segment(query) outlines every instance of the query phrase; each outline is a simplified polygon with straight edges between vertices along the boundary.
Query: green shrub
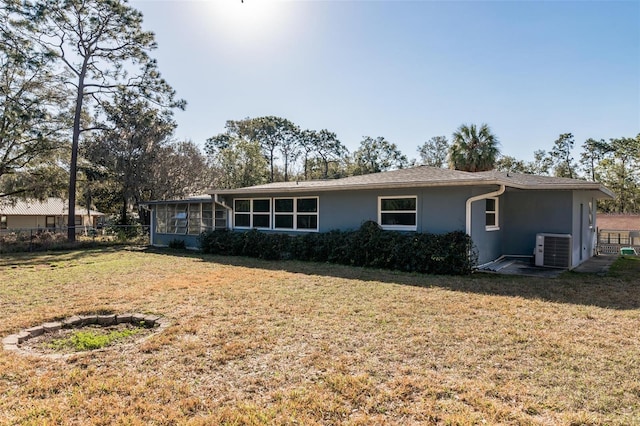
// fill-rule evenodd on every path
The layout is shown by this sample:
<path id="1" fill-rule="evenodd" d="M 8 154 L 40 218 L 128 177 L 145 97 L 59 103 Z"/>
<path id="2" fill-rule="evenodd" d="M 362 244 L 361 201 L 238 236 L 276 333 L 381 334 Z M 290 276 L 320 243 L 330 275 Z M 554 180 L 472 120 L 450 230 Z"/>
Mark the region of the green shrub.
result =
<path id="1" fill-rule="evenodd" d="M 477 260 L 470 237 L 461 231 L 444 234 L 407 233 L 382 230 L 377 223 L 368 220 L 356 231 L 331 231 L 327 233 L 310 233 L 292 236 L 285 234 L 268 233 L 255 230 L 244 232 L 221 231 L 217 230 L 201 234 L 199 238 L 200 246 L 205 253 L 251 257 L 269 260 L 294 259 L 304 261 L 325 262 L 349 265 L 435 274 L 469 274 Z"/>

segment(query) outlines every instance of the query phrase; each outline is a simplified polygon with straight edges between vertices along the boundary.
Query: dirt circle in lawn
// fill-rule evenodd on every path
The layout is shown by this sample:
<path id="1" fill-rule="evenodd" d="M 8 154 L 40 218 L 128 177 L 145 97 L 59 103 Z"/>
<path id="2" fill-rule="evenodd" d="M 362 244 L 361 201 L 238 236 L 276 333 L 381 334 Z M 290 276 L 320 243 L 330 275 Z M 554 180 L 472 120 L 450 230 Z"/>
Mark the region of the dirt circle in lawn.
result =
<path id="1" fill-rule="evenodd" d="M 49 322 L 23 330 L 16 334 L 5 337 L 2 341 L 4 349 L 23 354 L 42 356 L 49 358 L 64 358 L 78 354 L 130 346 L 141 342 L 150 336 L 163 330 L 168 326 L 168 322 L 163 316 L 135 313 L 92 315 L 80 315 L 70 317 L 60 321 Z"/>

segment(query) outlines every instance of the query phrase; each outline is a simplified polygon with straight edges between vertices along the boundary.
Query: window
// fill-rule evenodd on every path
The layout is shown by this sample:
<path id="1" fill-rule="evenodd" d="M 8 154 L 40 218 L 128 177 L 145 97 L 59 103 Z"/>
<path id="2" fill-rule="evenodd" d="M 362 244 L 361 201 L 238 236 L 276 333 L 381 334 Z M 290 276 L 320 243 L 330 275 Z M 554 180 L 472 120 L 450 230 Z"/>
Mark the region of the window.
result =
<path id="1" fill-rule="evenodd" d="M 173 208 L 168 230 L 169 233 L 182 234 L 187 234 L 188 224 L 188 204 L 177 204 L 172 206 Z"/>
<path id="2" fill-rule="evenodd" d="M 498 204 L 499 206 L 498 198 L 489 198 L 485 200 L 486 204 L 485 213 L 485 230 L 499 230 L 499 224 L 498 217 L 499 219 L 498 210 Z"/>
<path id="3" fill-rule="evenodd" d="M 201 203 L 202 213 L 202 221 L 201 225 L 202 227 L 201 232 L 207 230 L 212 230 L 214 223 L 214 210 L 213 203 Z"/>
<path id="4" fill-rule="evenodd" d="M 222 209 L 217 206 L 216 206 L 214 214 L 215 214 L 214 224 L 216 229 L 226 229 L 227 227 L 227 213 L 226 209 Z"/>
<path id="5" fill-rule="evenodd" d="M 189 204 L 188 221 L 188 233 L 193 235 L 193 234 L 197 235 L 201 233 L 203 226 L 202 219 L 201 204 L 197 204 Z"/>
<path id="6" fill-rule="evenodd" d="M 234 208 L 235 212 L 234 219 L 234 227 L 244 227 L 249 228 L 251 225 L 251 217 L 250 212 L 251 200 L 234 200 Z"/>
<path id="7" fill-rule="evenodd" d="M 274 199 L 274 229 L 305 230 L 316 231 L 318 228 L 318 197 L 310 198 L 278 198 Z"/>
<path id="8" fill-rule="evenodd" d="M 156 205 L 155 233 L 181 234 L 198 235 L 204 231 L 212 229 L 213 223 L 213 204 L 208 202 L 196 203 L 182 203 L 178 204 L 174 203 Z"/>
<path id="9" fill-rule="evenodd" d="M 45 219 L 45 227 L 48 228 L 52 229 L 55 228 L 55 216 L 46 216 Z"/>
<path id="10" fill-rule="evenodd" d="M 1 216 L 0 217 L 0 229 L 5 230 L 7 229 L 7 216 L 3 216 L 5 215 Z"/>
<path id="11" fill-rule="evenodd" d="M 159 204 L 156 208 L 156 224 L 155 222 L 156 229 L 156 233 L 167 233 L 167 205 Z"/>
<path id="12" fill-rule="evenodd" d="M 378 222 L 383 229 L 394 230 L 417 230 L 417 196 L 409 196 L 407 197 L 379 197 Z"/>
<path id="13" fill-rule="evenodd" d="M 258 199 L 252 200 L 253 206 L 253 219 L 252 228 L 270 228 L 271 206 L 271 199 Z"/>
<path id="14" fill-rule="evenodd" d="M 269 229 L 271 226 L 271 199 L 238 199 L 234 201 L 234 226 L 237 228 L 256 228 Z"/>

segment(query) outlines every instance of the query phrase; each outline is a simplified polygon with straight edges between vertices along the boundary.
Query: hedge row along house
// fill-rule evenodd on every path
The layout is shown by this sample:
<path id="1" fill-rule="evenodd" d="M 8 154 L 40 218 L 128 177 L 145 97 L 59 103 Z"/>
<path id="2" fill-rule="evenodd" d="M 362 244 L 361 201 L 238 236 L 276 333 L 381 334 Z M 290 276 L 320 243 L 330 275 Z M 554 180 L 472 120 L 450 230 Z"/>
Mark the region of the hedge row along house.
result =
<path id="1" fill-rule="evenodd" d="M 438 234 L 463 230 L 471 237 L 477 251 L 479 264 L 488 263 L 503 256 L 531 257 L 541 266 L 573 268 L 596 253 L 596 200 L 614 197 L 613 193 L 601 184 L 573 179 L 506 173 L 494 171 L 473 173 L 425 166 L 331 180 L 283 182 L 234 189 L 210 190 L 207 195 L 189 199 L 146 202 L 151 211 L 151 244 L 166 247 L 171 241 L 182 240 L 188 248 L 198 248 L 198 235 L 204 231 L 219 229 L 242 231 L 253 229 L 268 232 L 295 234 L 313 232 L 345 231 L 358 229 L 365 221 L 374 220 L 385 230 Z"/>

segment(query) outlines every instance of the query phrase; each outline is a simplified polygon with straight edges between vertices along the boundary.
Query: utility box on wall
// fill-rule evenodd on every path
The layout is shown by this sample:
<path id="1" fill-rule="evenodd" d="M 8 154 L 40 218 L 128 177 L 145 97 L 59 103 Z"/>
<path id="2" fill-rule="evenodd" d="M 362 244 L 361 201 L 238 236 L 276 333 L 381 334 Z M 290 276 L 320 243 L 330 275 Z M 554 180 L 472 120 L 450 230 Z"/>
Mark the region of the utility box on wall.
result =
<path id="1" fill-rule="evenodd" d="M 540 233 L 536 235 L 535 262 L 536 266 L 560 268 L 571 268 L 572 264 L 571 256 L 572 244 L 572 236 L 569 234 L 560 234 Z"/>

